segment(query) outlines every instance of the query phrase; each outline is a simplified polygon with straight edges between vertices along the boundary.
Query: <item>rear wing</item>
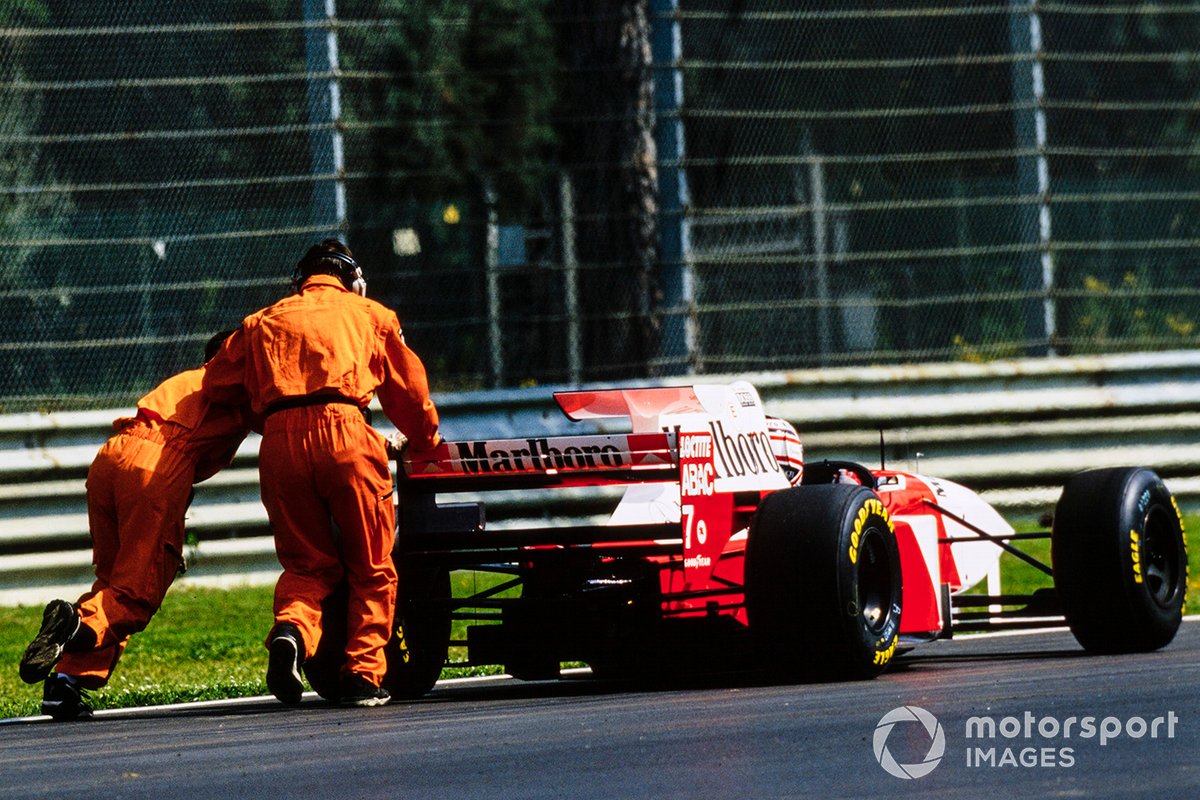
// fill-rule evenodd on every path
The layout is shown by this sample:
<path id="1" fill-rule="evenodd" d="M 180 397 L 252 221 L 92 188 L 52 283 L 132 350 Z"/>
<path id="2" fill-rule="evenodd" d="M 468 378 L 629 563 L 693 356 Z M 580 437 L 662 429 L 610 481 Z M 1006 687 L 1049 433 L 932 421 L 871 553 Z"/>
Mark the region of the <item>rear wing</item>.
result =
<path id="1" fill-rule="evenodd" d="M 664 419 L 682 414 L 703 414 L 707 411 L 694 386 L 670 387 L 584 391 L 566 391 L 554 393 L 554 399 L 567 417 L 575 421 L 628 417 L 635 433 L 663 430 Z"/>
<path id="2" fill-rule="evenodd" d="M 678 458 L 677 437 L 674 432 L 593 435 L 445 442 L 433 451 L 406 455 L 400 464 L 411 483 L 436 485 L 436 489 L 447 491 L 446 484 L 464 482 L 470 487 L 477 487 L 479 483 L 498 484 L 494 488 L 526 486 L 530 484 L 553 485 L 596 485 L 673 480 Z"/>
<path id="3" fill-rule="evenodd" d="M 553 395 L 564 415 L 575 421 L 610 419 L 628 419 L 632 433 L 443 442 L 435 451 L 405 454 L 399 465 L 410 489 L 441 491 L 573 485 L 602 485 L 679 481 L 680 436 L 699 434 L 709 437 L 715 492 L 771 490 L 788 486 L 773 453 L 767 422 L 756 389 L 746 381 L 728 384 L 558 392 Z"/>

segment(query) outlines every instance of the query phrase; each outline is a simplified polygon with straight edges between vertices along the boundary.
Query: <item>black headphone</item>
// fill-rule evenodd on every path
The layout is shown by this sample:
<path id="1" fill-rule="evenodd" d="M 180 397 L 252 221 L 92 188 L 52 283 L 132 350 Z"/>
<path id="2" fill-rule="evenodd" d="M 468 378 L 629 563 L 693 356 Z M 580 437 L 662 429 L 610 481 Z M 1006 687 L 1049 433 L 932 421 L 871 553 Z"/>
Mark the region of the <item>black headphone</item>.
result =
<path id="1" fill-rule="evenodd" d="M 365 297 L 366 283 L 361 268 L 353 258 L 347 255 L 336 251 L 331 250 L 307 255 L 296 264 L 292 277 L 292 282 L 295 289 L 299 290 L 301 284 L 308 275 L 304 274 L 303 268 L 325 259 L 341 262 L 345 267 L 340 268 L 337 276 L 348 290 Z"/>

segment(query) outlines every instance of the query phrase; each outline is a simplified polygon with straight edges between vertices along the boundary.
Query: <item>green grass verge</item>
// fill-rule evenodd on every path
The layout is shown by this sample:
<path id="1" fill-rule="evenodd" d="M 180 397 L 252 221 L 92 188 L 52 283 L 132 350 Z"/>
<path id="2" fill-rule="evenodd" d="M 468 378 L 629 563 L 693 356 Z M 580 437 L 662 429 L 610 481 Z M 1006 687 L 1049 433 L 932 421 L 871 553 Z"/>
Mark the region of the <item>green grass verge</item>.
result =
<path id="1" fill-rule="evenodd" d="M 146 630 L 134 636 L 108 686 L 92 695 L 95 708 L 110 708 L 258 695 L 266 692 L 265 677 L 266 651 L 262 643 L 272 623 L 272 587 L 250 587 L 230 590 L 173 589 Z M 0 709 L 0 717 L 6 718 L 40 713 L 41 685 L 26 686 L 17 675 L 17 665 L 24 649 L 40 625 L 41 607 L 0 608 Z"/>
<path id="2" fill-rule="evenodd" d="M 272 587 L 264 586 L 216 590 L 174 587 L 145 631 L 133 637 L 108 686 L 90 695 L 95 708 L 116 708 L 262 695 L 268 693 L 265 681 L 267 654 L 263 642 L 272 624 Z M 0 607 L 0 719 L 40 713 L 41 684 L 30 686 L 21 681 L 16 671 L 22 652 L 40 625 L 42 607 Z M 502 580 L 503 576 L 480 573 L 455 573 L 455 595 L 478 592 Z M 443 678 L 500 673 L 500 667 L 450 667 L 443 671 Z M 465 623 L 456 622 L 452 638 L 465 638 Z M 466 659 L 462 648 L 453 648 L 450 661 Z"/>
<path id="3" fill-rule="evenodd" d="M 1001 557 L 1001 581 L 1002 591 L 1007 594 L 1027 594 L 1038 588 L 1052 586 L 1051 580 L 1037 569 L 1009 553 L 1003 553 Z M 1188 594 L 1184 614 L 1200 612 L 1200 541 L 1200 515 L 1183 515 L 1185 531 L 1190 531 L 1188 559 Z M 1015 542 L 1013 546 L 1047 564 L 1050 564 L 1050 543 L 1047 539 Z M 1014 528 L 1019 532 L 1025 532 L 1041 530 L 1036 522 L 1014 522 Z M 982 593 L 985 588 L 981 586 L 973 590 Z"/>
<path id="4" fill-rule="evenodd" d="M 272 623 L 272 587 L 250 587 L 222 590 L 176 588 L 170 592 L 161 610 L 144 632 L 134 636 L 109 686 L 91 695 L 95 708 L 115 708 L 268 694 L 264 677 L 268 653 L 262 643 Z M 40 685 L 30 686 L 21 682 L 16 672 L 20 656 L 41 622 L 41 607 L 0 607 L 0 719 L 40 713 Z M 1005 593 L 1025 593 L 1049 584 L 1044 575 L 1009 554 L 1002 555 L 1002 582 Z M 455 573 L 455 596 L 474 594 L 506 579 L 490 573 Z M 1194 532 L 1189 558 L 1189 611 L 1200 609 L 1200 545 Z M 452 663 L 466 658 L 462 648 L 451 648 L 451 665 L 443 673 L 443 678 L 498 673 L 499 667 L 454 667 Z M 1049 542 L 1020 542 L 1025 551 L 1049 562 Z M 1185 516 L 1186 527 L 1193 532 L 1200 530 L 1200 515 Z M 466 623 L 456 621 L 452 638 L 464 639 Z M 1037 529 L 1033 523 L 1017 527 L 1022 530 Z"/>

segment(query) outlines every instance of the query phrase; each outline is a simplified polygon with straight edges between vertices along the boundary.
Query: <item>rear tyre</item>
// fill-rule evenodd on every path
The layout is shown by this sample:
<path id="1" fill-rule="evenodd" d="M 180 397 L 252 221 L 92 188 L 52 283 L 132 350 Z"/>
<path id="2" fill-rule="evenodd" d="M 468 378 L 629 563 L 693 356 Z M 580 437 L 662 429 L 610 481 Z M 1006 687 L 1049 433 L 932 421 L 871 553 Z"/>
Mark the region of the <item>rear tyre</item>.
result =
<path id="1" fill-rule="evenodd" d="M 902 604 L 902 576 L 898 548 L 890 519 L 876 493 L 862 486 L 834 484 L 803 486 L 778 491 L 764 499 L 751 525 L 747 543 L 745 589 L 749 627 L 757 648 L 771 669 L 790 679 L 871 679 L 884 670 L 896 652 Z"/>
<path id="2" fill-rule="evenodd" d="M 388 668 L 381 685 L 396 699 L 413 699 L 428 693 L 436 683 L 446 659 L 450 637 L 450 579 L 448 570 L 433 568 L 412 568 L 401 571 L 392 636 L 383 649 Z M 317 652 L 303 664 L 303 671 L 314 691 L 323 698 L 332 702 L 340 701 L 340 671 L 345 662 L 347 589 L 344 582 L 322 603 L 323 631 Z"/>
<path id="3" fill-rule="evenodd" d="M 1187 583 L 1187 563 L 1185 535 L 1179 511 L 1170 492 L 1154 472 L 1144 468 L 1113 468 L 1088 471 L 1075 475 L 1066 484 L 1056 508 L 1052 532 L 1052 561 L 1055 585 L 1067 622 L 1077 640 L 1088 651 L 1099 653 L 1151 652 L 1171 642 L 1180 624 Z"/>
<path id="4" fill-rule="evenodd" d="M 434 687 L 446 661 L 451 633 L 450 576 L 448 570 L 430 567 L 405 570 L 402 574 L 398 595 L 393 634 L 384 649 L 387 665 L 387 672 L 382 684 L 395 699 L 411 699 L 425 695 Z"/>
<path id="5" fill-rule="evenodd" d="M 341 666 L 345 663 L 347 592 L 347 586 L 343 581 L 322 603 L 322 636 L 316 653 L 305 661 L 302 666 L 303 672 L 313 690 L 322 698 L 331 702 L 339 702 L 339 679 Z"/>

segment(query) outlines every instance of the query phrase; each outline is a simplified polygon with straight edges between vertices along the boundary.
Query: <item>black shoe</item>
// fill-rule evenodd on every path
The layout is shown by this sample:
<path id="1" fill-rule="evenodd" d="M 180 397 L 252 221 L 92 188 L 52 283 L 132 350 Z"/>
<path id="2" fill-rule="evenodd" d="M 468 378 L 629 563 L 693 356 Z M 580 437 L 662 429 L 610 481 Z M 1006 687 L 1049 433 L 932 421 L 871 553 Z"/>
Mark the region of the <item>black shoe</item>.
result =
<path id="1" fill-rule="evenodd" d="M 45 607 L 40 631 L 26 649 L 20 663 L 19 672 L 21 678 L 24 682 L 32 684 L 45 680 L 62 656 L 65 647 L 79 629 L 81 622 L 75 607 L 69 602 L 62 600 L 53 600 Z"/>
<path id="2" fill-rule="evenodd" d="M 348 676 L 344 676 L 341 681 L 339 706 L 348 707 L 369 707 L 386 705 L 390 699 L 390 693 L 384 688 L 377 686 L 365 677 L 356 673 L 352 673 Z"/>
<path id="3" fill-rule="evenodd" d="M 268 687 L 274 696 L 286 705 L 299 705 L 304 688 L 300 672 L 300 667 L 303 661 L 303 638 L 294 624 L 282 623 L 276 626 L 271 639 L 269 649 L 270 654 L 266 679 Z"/>
<path id="4" fill-rule="evenodd" d="M 51 674 L 45 679 L 43 690 L 42 713 L 50 716 L 57 721 L 88 719 L 93 717 L 93 710 L 87 702 L 87 693 L 75 681 L 59 674 Z"/>

